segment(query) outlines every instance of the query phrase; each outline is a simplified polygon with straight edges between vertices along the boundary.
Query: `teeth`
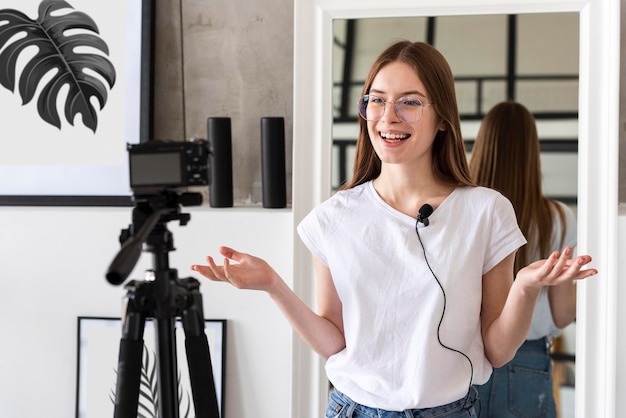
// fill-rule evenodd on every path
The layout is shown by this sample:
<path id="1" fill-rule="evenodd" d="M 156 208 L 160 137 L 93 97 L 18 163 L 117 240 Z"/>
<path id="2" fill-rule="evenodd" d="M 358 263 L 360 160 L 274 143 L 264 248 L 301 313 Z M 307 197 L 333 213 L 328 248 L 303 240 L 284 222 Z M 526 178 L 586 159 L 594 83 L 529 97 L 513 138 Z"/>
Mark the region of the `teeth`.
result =
<path id="1" fill-rule="evenodd" d="M 381 137 L 385 138 L 383 139 L 394 140 L 399 140 L 408 138 L 409 135 L 403 134 L 397 134 L 385 133 L 381 133 Z"/>

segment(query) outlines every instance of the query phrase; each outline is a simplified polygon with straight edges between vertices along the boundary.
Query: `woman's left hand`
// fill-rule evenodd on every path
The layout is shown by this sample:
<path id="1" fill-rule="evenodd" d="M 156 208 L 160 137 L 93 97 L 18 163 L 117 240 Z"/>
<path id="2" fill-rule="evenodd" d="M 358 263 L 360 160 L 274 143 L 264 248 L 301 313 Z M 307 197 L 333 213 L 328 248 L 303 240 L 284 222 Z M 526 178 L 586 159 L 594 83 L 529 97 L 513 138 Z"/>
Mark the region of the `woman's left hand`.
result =
<path id="1" fill-rule="evenodd" d="M 592 261 L 591 255 L 580 255 L 572 259 L 571 257 L 573 250 L 571 247 L 566 247 L 561 253 L 554 251 L 548 259 L 540 260 L 533 263 L 521 269 L 516 276 L 516 280 L 522 285 L 527 288 L 540 288 L 546 286 L 552 286 L 583 279 L 598 274 L 597 270 L 592 268 L 588 269 L 582 268 Z"/>

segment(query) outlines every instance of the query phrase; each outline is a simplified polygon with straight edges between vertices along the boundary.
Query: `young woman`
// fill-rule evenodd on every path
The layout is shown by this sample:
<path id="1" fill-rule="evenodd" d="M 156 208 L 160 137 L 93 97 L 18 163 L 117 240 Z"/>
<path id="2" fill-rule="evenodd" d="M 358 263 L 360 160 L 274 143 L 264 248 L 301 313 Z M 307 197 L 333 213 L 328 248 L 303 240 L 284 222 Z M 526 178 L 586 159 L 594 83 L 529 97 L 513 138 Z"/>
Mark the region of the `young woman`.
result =
<path id="1" fill-rule="evenodd" d="M 511 201 L 516 212 L 518 223 L 529 243 L 518 250 L 514 269 L 515 273 L 533 261 L 548 257 L 552 250 L 576 246 L 576 220 L 573 211 L 562 203 L 543 196 L 540 148 L 535 119 L 527 107 L 515 102 L 502 102 L 493 107 L 484 117 L 475 142 L 470 163 L 470 171 L 477 184 L 497 190 Z M 542 289 L 536 304 L 528 336 L 511 362 L 504 367 L 496 369 L 487 384 L 477 387 L 481 402 L 480 417 L 517 418 L 521 412 L 526 416 L 556 418 L 556 407 L 553 394 L 552 368 L 549 348 L 552 339 L 560 334 L 560 330 L 575 320 L 576 308 L 576 297 L 575 286 L 568 282 Z"/>
<path id="2" fill-rule="evenodd" d="M 536 300 L 541 288 L 595 275 L 596 270 L 582 268 L 592 260 L 585 254 L 572 259 L 570 248 L 522 269 L 513 282 L 513 267 L 516 249 L 525 243 L 510 202 L 492 189 L 476 187 L 470 178 L 461 133 L 453 79 L 448 63 L 439 52 L 427 44 L 403 41 L 391 45 L 378 57 L 366 79 L 359 107 L 361 120 L 352 182 L 312 211 L 298 226 L 299 235 L 313 254 L 317 280 L 318 304 L 316 313 L 305 304 L 264 260 L 226 247 L 219 248 L 225 262 L 220 266 L 209 256 L 207 265 L 195 265 L 191 268 L 212 280 L 229 282 L 239 288 L 264 290 L 276 302 L 299 335 L 326 360 L 326 373 L 333 387 L 325 417 L 475 417 L 473 383 L 486 383 L 492 369 L 508 362 L 525 339 Z"/>

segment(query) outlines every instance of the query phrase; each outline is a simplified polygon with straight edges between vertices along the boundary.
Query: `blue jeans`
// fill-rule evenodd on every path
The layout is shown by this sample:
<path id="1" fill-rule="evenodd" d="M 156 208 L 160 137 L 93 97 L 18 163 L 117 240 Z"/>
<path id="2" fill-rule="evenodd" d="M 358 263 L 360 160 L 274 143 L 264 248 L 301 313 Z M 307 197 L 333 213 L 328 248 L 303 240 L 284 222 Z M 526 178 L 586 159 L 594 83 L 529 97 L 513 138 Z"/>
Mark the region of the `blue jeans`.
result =
<path id="1" fill-rule="evenodd" d="M 421 409 L 414 409 L 402 411 L 389 411 L 373 408 L 358 404 L 347 396 L 337 390 L 333 390 L 330 395 L 328 404 L 324 418 L 477 418 L 474 408 L 474 404 L 476 400 L 476 392 L 474 388 L 470 388 L 470 393 L 463 398 L 450 404 L 431 408 Z"/>
<path id="2" fill-rule="evenodd" d="M 549 344 L 546 338 L 536 340 L 528 340 L 522 345 L 513 359 L 502 367 L 494 370 L 490 379 L 486 384 L 476 387 L 478 391 L 478 402 L 476 408 L 480 418 L 556 418 L 556 407 L 553 394 L 552 367 L 549 349 Z"/>

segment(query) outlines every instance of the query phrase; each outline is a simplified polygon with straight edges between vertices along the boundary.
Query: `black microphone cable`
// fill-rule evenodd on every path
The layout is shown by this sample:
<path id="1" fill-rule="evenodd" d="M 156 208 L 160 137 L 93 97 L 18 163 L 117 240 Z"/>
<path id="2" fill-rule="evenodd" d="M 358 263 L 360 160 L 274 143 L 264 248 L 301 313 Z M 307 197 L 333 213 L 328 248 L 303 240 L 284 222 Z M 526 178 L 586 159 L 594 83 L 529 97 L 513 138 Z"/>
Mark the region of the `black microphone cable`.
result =
<path id="1" fill-rule="evenodd" d="M 472 390 L 473 370 L 473 364 L 470 358 L 466 354 L 461 351 L 448 346 L 443 343 L 440 336 L 440 331 L 446 309 L 447 299 L 445 291 L 440 281 L 429 264 L 424 246 L 419 232 L 418 225 L 421 221 L 425 226 L 429 226 L 429 222 L 428 218 L 432 212 L 432 207 L 429 205 L 423 205 L 420 209 L 415 225 L 415 230 L 423 252 L 425 262 L 440 288 L 443 296 L 443 309 L 437 328 L 437 338 L 439 343 L 442 347 L 454 352 L 458 353 L 464 357 L 468 362 L 470 366 L 470 375 L 468 397 Z"/>

